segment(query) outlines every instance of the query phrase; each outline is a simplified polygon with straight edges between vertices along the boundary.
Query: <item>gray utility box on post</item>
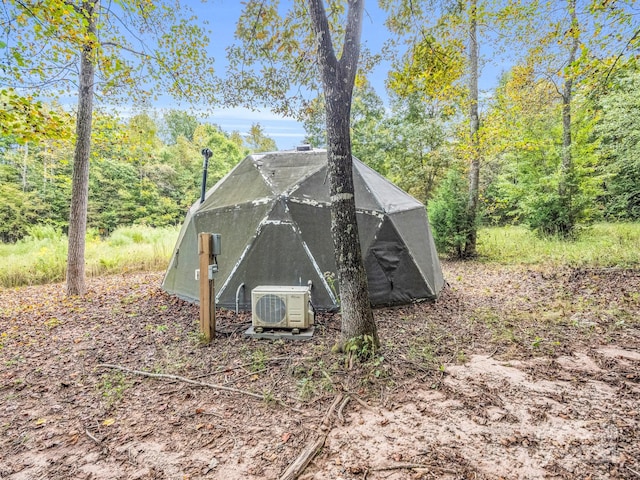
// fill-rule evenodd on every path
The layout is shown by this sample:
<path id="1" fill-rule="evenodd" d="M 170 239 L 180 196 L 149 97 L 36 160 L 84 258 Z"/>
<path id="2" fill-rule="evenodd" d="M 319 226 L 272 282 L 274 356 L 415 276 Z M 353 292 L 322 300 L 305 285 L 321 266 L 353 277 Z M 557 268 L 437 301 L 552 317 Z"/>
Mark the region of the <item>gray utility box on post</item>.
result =
<path id="1" fill-rule="evenodd" d="M 212 237 L 212 253 L 214 256 L 221 255 L 221 234 L 217 234 L 213 233 L 211 239 Z"/>

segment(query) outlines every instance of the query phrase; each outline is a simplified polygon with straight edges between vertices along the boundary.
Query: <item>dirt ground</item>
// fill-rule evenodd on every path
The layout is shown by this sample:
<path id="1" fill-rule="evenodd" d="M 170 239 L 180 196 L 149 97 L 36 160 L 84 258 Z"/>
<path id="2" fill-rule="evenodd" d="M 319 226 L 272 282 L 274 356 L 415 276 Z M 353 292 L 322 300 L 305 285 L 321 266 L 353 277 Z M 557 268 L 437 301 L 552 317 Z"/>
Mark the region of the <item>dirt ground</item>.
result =
<path id="1" fill-rule="evenodd" d="M 251 318 L 228 311 L 218 312 L 218 339 L 204 346 L 197 332 L 197 308 L 160 291 L 161 273 L 92 278 L 86 298 L 65 299 L 62 284 L 0 291 L 0 479 L 278 479 L 309 444 L 324 445 L 301 474 L 302 479 L 640 479 L 640 270 L 503 267 L 472 262 L 443 264 L 448 284 L 438 302 L 375 311 L 383 348 L 364 364 L 330 350 L 341 328 L 339 315 L 319 315 L 313 339 L 294 342 L 250 339 L 242 335 Z"/>

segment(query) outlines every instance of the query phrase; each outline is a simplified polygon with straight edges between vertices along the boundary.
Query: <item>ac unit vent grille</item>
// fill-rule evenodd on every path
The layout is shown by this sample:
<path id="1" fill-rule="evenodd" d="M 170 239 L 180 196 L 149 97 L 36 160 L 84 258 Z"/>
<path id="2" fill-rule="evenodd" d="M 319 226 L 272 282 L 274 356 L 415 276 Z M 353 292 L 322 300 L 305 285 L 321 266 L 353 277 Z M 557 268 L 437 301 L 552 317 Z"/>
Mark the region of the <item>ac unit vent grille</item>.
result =
<path id="1" fill-rule="evenodd" d="M 259 298 L 256 304 L 256 313 L 259 319 L 266 324 L 275 325 L 280 324 L 286 317 L 286 304 L 281 295 L 267 294 Z"/>

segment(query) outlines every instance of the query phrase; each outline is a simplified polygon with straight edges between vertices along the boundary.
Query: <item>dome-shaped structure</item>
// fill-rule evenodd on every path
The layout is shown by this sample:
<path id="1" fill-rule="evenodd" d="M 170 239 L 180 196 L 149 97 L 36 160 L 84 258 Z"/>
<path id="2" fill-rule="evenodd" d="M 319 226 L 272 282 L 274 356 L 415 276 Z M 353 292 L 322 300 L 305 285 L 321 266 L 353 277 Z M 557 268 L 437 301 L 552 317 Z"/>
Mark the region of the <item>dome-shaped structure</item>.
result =
<path id="1" fill-rule="evenodd" d="M 222 253 L 218 257 L 219 270 L 216 274 L 216 300 L 218 307 L 235 308 L 237 294 L 240 308 L 251 309 L 251 290 L 260 285 L 305 285 L 312 281 L 311 299 L 315 307 L 321 310 L 335 310 L 340 307 L 335 295 L 340 291 L 335 278 L 336 266 L 330 228 L 330 206 L 326 150 L 288 151 L 249 155 L 207 193 L 204 202 L 196 202 L 188 212 L 163 283 L 165 290 L 188 300 L 197 301 L 200 289 L 194 273 L 198 266 L 197 237 L 200 232 L 221 233 Z M 369 285 L 370 299 L 373 306 L 401 304 L 423 299 L 435 299 L 443 286 L 443 278 L 424 206 L 354 157 L 353 166 L 355 194 L 359 234 Z"/>

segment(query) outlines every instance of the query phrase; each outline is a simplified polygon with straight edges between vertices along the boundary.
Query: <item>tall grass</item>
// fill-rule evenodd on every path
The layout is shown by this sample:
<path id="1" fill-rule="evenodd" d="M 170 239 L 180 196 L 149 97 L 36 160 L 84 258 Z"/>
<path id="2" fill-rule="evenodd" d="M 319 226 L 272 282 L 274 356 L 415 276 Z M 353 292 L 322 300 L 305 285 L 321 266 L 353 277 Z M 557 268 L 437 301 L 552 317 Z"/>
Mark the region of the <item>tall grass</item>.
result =
<path id="1" fill-rule="evenodd" d="M 493 262 L 503 264 L 542 264 L 605 267 L 611 266 L 640 268 L 640 223 L 623 223 L 619 224 L 598 224 L 583 230 L 575 241 L 564 241 L 553 238 L 539 238 L 524 227 L 500 227 L 484 228 L 479 231 L 478 246 L 480 261 Z M 140 226 L 118 228 L 109 238 L 101 239 L 95 230 L 88 233 L 86 248 L 86 271 L 88 276 L 137 271 L 158 271 L 166 268 L 178 234 L 178 228 L 165 228 L 157 229 Z M 67 237 L 51 227 L 36 226 L 30 229 L 28 237 L 14 244 L 0 244 L 0 287 L 12 287 L 64 281 L 66 268 Z"/>
<path id="2" fill-rule="evenodd" d="M 502 264 L 550 264 L 577 266 L 640 268 L 640 223 L 625 223 L 607 224 L 603 223 L 584 228 L 575 240 L 567 241 L 552 237 L 542 238 L 538 237 L 526 228 L 517 226 L 484 228 L 478 232 L 478 251 L 481 261 L 495 262 Z"/>
<path id="3" fill-rule="evenodd" d="M 178 234 L 178 229 L 173 227 L 157 229 L 140 226 L 118 228 L 110 237 L 103 239 L 94 231 L 88 231 L 85 258 L 87 276 L 97 276 L 105 274 L 135 271 L 145 271 L 162 270 L 166 268 Z M 0 287 L 12 287 L 64 281 L 66 269 L 67 237 L 51 227 L 36 226 L 30 229 L 28 237 L 14 244 L 0 244 Z"/>

